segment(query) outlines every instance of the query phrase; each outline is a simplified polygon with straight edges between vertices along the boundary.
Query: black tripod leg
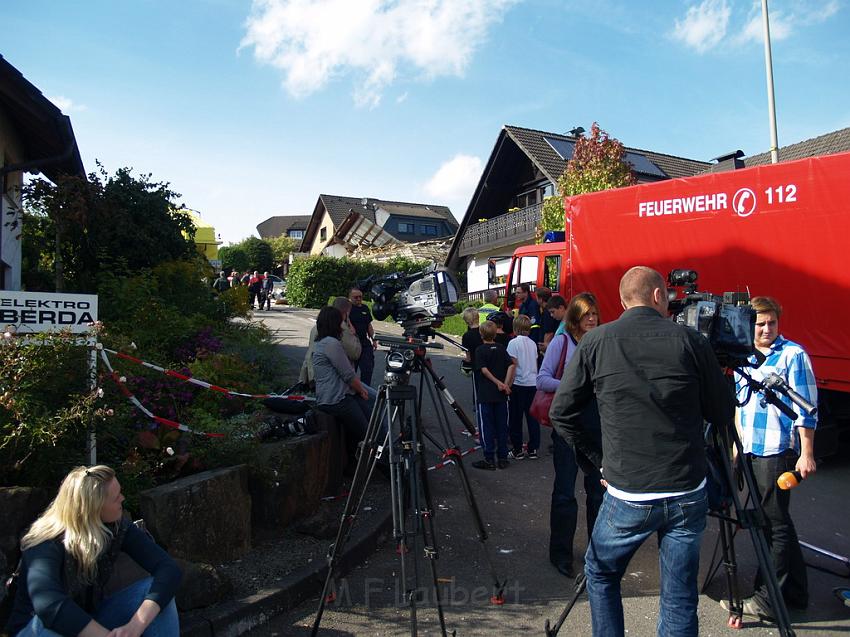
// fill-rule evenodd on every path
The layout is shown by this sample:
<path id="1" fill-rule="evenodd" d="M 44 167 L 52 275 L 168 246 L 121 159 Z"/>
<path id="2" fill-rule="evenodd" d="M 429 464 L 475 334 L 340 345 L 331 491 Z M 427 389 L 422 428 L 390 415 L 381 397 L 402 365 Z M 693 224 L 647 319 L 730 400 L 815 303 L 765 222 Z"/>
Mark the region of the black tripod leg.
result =
<path id="1" fill-rule="evenodd" d="M 329 550 L 327 558 L 328 568 L 311 634 L 314 637 L 318 632 L 324 610 L 329 598 L 329 592 L 334 582 L 337 559 L 351 532 L 373 471 L 376 458 L 376 450 L 379 444 L 380 429 L 379 424 L 382 415 L 387 406 L 385 388 L 382 387 L 378 394 L 375 406 L 371 415 L 354 474 L 335 540 Z"/>
<path id="2" fill-rule="evenodd" d="M 570 599 L 556 622 L 555 627 L 550 627 L 550 622 L 547 620 L 544 627 L 546 637 L 555 637 L 559 632 L 562 626 L 575 604 L 579 597 L 586 588 L 586 575 L 582 572 L 576 577 L 574 588 L 574 594 Z"/>
<path id="3" fill-rule="evenodd" d="M 730 606 L 727 624 L 730 628 L 741 629 L 743 611 L 737 573 L 737 566 L 734 543 L 734 531 L 732 522 L 727 519 L 720 519 L 720 537 L 723 555 L 722 562 L 725 568 L 727 579 L 728 598 Z"/>
<path id="4" fill-rule="evenodd" d="M 743 527 L 749 530 L 759 567 L 770 598 L 771 608 L 781 637 L 793 637 L 795 633 L 791 625 L 789 614 L 775 573 L 772 556 L 764 532 L 768 523 L 760 502 L 757 497 L 752 497 L 753 509 L 745 509 L 742 504 L 740 494 L 736 488 L 729 452 L 730 449 L 736 449 L 739 460 L 744 458 L 743 448 L 734 425 L 730 423 L 727 427 L 714 427 L 713 433 L 715 448 L 723 462 L 724 473 L 730 490 L 739 521 Z M 751 468 L 746 462 L 740 461 L 740 469 L 749 494 L 759 494 Z"/>
<path id="5" fill-rule="evenodd" d="M 417 465 L 415 473 L 420 486 L 425 507 L 419 507 L 415 512 L 419 518 L 422 526 L 423 546 L 424 555 L 429 563 L 433 592 L 442 636 L 446 637 L 447 633 L 443 608 L 440 594 L 436 561 L 438 557 L 438 548 L 436 542 L 433 501 L 427 474 L 423 440 L 423 429 L 421 425 L 421 420 L 417 418 L 414 423 L 411 437 L 416 440 L 415 461 Z"/>
<path id="6" fill-rule="evenodd" d="M 476 531 L 488 566 L 493 584 L 493 593 L 490 600 L 493 605 L 500 605 L 504 603 L 504 590 L 507 580 L 500 581 L 496 572 L 487 544 L 488 534 L 466 471 L 461 454 L 454 443 L 454 438 L 448 425 L 448 417 L 444 403 L 437 401 L 430 384 L 428 386 L 429 395 L 433 403 L 438 406 L 442 412 L 442 418 L 438 418 L 444 437 L 452 446 L 444 450 L 444 456 L 451 456 L 454 461 L 466 501 L 476 527 Z M 425 368 L 433 380 L 436 387 L 439 380 L 434 371 L 427 364 Z M 467 418 L 459 404 L 455 412 L 459 412 Z"/>

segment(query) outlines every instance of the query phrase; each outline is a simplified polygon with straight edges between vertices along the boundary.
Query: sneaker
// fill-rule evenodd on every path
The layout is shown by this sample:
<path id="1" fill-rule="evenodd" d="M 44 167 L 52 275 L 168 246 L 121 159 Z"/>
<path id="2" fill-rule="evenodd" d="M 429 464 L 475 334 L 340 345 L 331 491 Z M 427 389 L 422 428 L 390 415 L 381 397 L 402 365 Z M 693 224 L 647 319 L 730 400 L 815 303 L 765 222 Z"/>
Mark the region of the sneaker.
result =
<path id="1" fill-rule="evenodd" d="M 508 453 L 508 458 L 515 460 L 520 460 L 524 458 L 525 456 L 524 450 L 520 449 L 518 450 L 510 450 Z"/>
<path id="2" fill-rule="evenodd" d="M 472 467 L 479 469 L 488 470 L 496 470 L 496 465 L 494 462 L 486 460 L 480 460 L 472 463 Z"/>
<path id="3" fill-rule="evenodd" d="M 534 450 L 529 450 L 526 454 L 526 456 L 530 459 L 537 459 L 538 457 L 538 452 L 535 448 Z"/>
<path id="4" fill-rule="evenodd" d="M 767 611 L 752 597 L 742 600 L 743 615 L 751 616 L 756 618 L 773 622 L 775 621 L 774 617 Z M 731 606 L 728 599 L 720 600 L 720 607 L 729 612 L 733 612 L 730 610 Z"/>
<path id="5" fill-rule="evenodd" d="M 509 468 L 510 464 L 509 460 L 507 459 L 499 459 L 497 462 L 499 470 L 500 469 L 505 469 Z"/>

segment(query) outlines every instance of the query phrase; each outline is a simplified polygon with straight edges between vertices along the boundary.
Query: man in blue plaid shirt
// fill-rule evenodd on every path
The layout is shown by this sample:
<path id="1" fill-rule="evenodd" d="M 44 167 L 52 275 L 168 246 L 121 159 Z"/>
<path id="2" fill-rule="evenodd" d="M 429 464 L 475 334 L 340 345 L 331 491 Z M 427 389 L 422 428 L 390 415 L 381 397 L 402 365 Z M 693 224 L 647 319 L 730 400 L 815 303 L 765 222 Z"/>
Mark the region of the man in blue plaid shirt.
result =
<path id="1" fill-rule="evenodd" d="M 779 489 L 775 481 L 784 472 L 797 470 L 804 479 L 817 470 L 813 452 L 816 418 L 807 415 L 784 396 L 779 397 L 799 415 L 794 422 L 772 405 L 763 404 L 755 394 L 737 413 L 744 451 L 751 465 L 765 513 L 770 523 L 768 533 L 776 575 L 787 606 L 796 609 L 806 608 L 808 601 L 807 572 L 795 528 L 789 512 L 790 491 Z M 801 346 L 779 335 L 779 320 L 782 310 L 778 302 L 769 297 L 754 297 L 750 303 L 757 313 L 754 345 L 766 358 L 765 362 L 751 374 L 760 381 L 769 373 L 776 373 L 786 380 L 790 387 L 812 404 L 817 404 L 817 390 L 810 359 Z M 753 597 L 744 600 L 744 613 L 772 620 L 774 616 L 762 575 L 757 573 Z M 739 402 L 749 397 L 746 383 L 739 377 L 737 387 Z"/>

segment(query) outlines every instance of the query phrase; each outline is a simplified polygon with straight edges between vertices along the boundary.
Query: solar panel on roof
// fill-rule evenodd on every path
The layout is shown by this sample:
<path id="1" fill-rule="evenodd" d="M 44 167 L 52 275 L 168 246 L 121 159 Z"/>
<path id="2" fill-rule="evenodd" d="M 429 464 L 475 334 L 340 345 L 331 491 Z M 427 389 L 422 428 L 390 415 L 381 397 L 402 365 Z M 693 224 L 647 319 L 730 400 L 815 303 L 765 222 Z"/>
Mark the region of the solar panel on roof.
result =
<path id="1" fill-rule="evenodd" d="M 624 160 L 632 165 L 633 170 L 640 173 L 665 178 L 669 176 L 645 156 L 635 152 L 626 151 Z M 575 147 L 575 142 L 568 140 L 560 139 L 544 136 L 543 139 L 564 161 L 568 161 L 572 158 Z"/>
<path id="2" fill-rule="evenodd" d="M 565 161 L 569 161 L 572 157 L 574 151 L 575 143 L 571 141 L 544 136 L 543 138 L 558 155 Z"/>
<path id="3" fill-rule="evenodd" d="M 631 164 L 634 171 L 644 174 L 656 176 L 664 178 L 669 177 L 662 170 L 645 156 L 637 153 L 627 151 L 625 154 L 625 161 Z"/>

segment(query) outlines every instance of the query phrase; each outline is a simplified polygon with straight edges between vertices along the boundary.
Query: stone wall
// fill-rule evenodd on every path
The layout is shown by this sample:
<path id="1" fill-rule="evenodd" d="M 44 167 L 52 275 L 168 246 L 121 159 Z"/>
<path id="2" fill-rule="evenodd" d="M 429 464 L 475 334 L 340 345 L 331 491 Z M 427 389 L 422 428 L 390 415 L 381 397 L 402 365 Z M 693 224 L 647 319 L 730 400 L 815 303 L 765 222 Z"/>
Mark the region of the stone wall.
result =
<path id="1" fill-rule="evenodd" d="M 330 435 L 324 431 L 315 434 L 262 444 L 259 451 L 259 465 L 263 471 L 253 473 L 250 480 L 250 490 L 253 503 L 253 521 L 259 525 L 281 528 L 288 525 L 296 519 L 310 515 L 316 511 L 327 488 L 332 464 L 338 464 L 337 459 L 332 457 Z"/>
<path id="2" fill-rule="evenodd" d="M 141 493 L 140 498 L 141 511 L 148 528 L 158 542 L 173 556 L 196 562 L 219 563 L 239 558 L 251 549 L 251 501 L 248 490 L 248 466 L 241 465 L 199 473 Z"/>
<path id="3" fill-rule="evenodd" d="M 49 497 L 46 491 L 38 488 L 24 487 L 2 487 L 0 491 L 0 550 L 10 568 L 14 569 L 20 553 L 19 548 L 19 541 L 25 531 L 49 504 Z"/>

